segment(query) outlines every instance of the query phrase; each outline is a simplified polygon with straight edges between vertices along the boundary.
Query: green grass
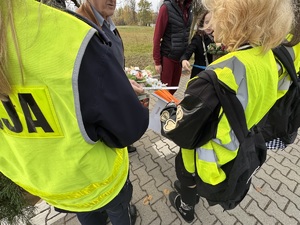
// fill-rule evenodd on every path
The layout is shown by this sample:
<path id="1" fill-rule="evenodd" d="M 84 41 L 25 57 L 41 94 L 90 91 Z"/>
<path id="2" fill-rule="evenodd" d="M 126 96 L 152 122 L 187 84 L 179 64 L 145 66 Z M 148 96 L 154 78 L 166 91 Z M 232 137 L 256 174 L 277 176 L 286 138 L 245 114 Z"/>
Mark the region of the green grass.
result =
<path id="1" fill-rule="evenodd" d="M 119 26 L 118 29 L 122 38 L 124 44 L 125 52 L 125 66 L 127 67 L 134 66 L 138 66 L 141 70 L 148 66 L 154 67 L 154 64 L 152 56 L 153 40 L 153 36 L 154 28 L 150 27 L 140 26 Z"/>

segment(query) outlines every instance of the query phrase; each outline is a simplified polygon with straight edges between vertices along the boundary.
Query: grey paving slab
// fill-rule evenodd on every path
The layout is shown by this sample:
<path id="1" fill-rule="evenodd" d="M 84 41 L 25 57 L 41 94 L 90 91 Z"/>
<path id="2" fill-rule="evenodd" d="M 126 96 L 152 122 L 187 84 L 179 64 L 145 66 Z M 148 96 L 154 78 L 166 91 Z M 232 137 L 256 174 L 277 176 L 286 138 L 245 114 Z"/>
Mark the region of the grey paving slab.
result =
<path id="1" fill-rule="evenodd" d="M 251 225 L 266 225 L 283 224 L 300 225 L 300 147 L 300 139 L 298 134 L 297 140 L 284 151 L 270 151 L 266 162 L 254 177 L 250 190 L 248 194 L 238 207 L 232 210 L 224 212 L 220 206 L 209 207 L 205 199 L 200 199 L 199 203 L 196 207 L 196 218 L 192 224 L 195 225 L 238 225 L 242 224 Z M 148 130 L 141 139 L 134 144 L 137 148 L 137 152 L 130 154 L 130 176 L 133 184 L 134 190 L 132 201 L 137 207 L 138 211 L 138 217 L 135 225 L 183 225 L 187 224 L 180 218 L 178 214 L 170 204 L 168 200 L 168 192 L 173 190 L 173 183 L 176 179 L 174 164 L 174 159 L 179 149 L 173 142 L 162 137 L 151 130 Z M 38 215 L 33 220 L 36 225 L 80 225 L 74 214 L 56 214 L 45 202 L 40 207 Z M 175 97 L 182 98 L 188 76 L 184 75 L 181 80 L 179 90 L 175 93 Z M 150 111 L 157 100 L 152 96 L 150 102 Z"/>

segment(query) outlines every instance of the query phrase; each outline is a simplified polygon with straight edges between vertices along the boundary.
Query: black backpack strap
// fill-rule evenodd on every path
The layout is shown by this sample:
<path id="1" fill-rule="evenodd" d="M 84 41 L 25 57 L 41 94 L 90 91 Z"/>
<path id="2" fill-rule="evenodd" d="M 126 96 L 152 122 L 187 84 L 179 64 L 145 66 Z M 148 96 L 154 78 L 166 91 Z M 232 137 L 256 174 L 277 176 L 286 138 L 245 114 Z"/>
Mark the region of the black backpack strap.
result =
<path id="1" fill-rule="evenodd" d="M 296 84 L 298 79 L 294 64 L 293 60 L 290 54 L 286 48 L 285 46 L 281 45 L 273 49 L 272 50 L 277 59 L 281 60 L 280 61 L 283 65 L 287 71 L 291 78 L 294 84 Z"/>
<path id="2" fill-rule="evenodd" d="M 243 107 L 239 100 L 237 99 L 236 95 L 227 85 L 220 83 L 214 71 L 210 70 L 206 70 L 201 73 L 206 73 L 208 76 L 209 82 L 213 84 L 214 88 L 227 118 L 231 127 L 233 130 L 240 143 L 242 143 L 249 132 L 248 127 L 247 129 L 246 119 Z"/>

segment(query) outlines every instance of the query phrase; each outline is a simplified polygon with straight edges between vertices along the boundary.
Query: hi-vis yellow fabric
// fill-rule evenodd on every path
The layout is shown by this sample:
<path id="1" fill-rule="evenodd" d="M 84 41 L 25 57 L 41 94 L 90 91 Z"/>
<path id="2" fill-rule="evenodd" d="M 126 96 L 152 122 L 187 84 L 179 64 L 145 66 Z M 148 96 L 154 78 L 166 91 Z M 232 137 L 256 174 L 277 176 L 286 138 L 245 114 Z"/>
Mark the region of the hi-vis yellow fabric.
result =
<path id="1" fill-rule="evenodd" d="M 38 87 L 38 86 L 25 87 L 19 86 L 13 86 L 13 91 L 18 94 L 12 94 L 10 97 L 11 104 L 14 106 L 10 110 L 9 104 L 5 103 L 1 104 L 0 109 L 0 115 L 3 115 L 2 119 L 3 123 L 1 127 L 2 130 L 9 135 L 18 137 L 22 138 L 52 138 L 63 137 L 63 135 L 54 107 L 48 88 L 45 86 Z"/>
<path id="2" fill-rule="evenodd" d="M 300 43 L 296 44 L 298 45 L 293 46 L 293 50 L 295 55 L 295 59 L 294 61 L 295 67 L 297 74 L 300 70 Z"/>
<path id="3" fill-rule="evenodd" d="M 242 104 L 245 111 L 246 120 L 248 128 L 250 128 L 261 120 L 278 98 L 278 83 L 279 79 L 277 66 L 272 51 L 270 51 L 264 55 L 260 54 L 261 50 L 259 46 L 245 50 L 230 53 L 213 62 L 208 68 L 215 71 L 219 79 L 237 93 L 238 98 Z M 201 147 L 196 149 L 196 157 L 193 151 L 186 149 L 182 149 L 182 155 L 185 167 L 190 173 L 194 173 L 196 168 L 199 176 L 204 182 L 215 185 L 225 180 L 226 176 L 224 171 L 219 167 L 236 158 L 239 143 L 227 120 L 224 113 L 218 125 L 216 138 L 211 140 Z M 222 113 L 222 108 L 220 114 Z"/>
<path id="4" fill-rule="evenodd" d="M 50 204 L 59 208 L 72 211 L 89 211 L 102 207 L 111 201 L 121 190 L 127 180 L 129 162 L 127 149 L 113 149 L 100 142 L 87 141 L 82 124 L 77 89 L 77 80 L 80 63 L 87 44 L 96 31 L 88 25 L 72 16 L 32 0 L 15 0 L 14 15 L 18 43 L 23 64 L 23 82 L 15 47 L 12 40 L 12 32 L 7 33 L 9 45 L 8 75 L 14 92 L 9 96 L 9 101 L 0 103 L 0 171 L 26 190 L 35 195 L 39 196 Z"/>

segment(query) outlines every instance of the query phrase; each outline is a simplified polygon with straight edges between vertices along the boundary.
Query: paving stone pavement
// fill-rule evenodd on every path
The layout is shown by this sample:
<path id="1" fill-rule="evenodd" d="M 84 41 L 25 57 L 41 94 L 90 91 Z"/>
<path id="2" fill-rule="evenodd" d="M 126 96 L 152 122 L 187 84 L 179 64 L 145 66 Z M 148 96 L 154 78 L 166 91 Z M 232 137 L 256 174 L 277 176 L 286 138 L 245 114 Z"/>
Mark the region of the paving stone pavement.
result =
<path id="1" fill-rule="evenodd" d="M 209 207 L 206 200 L 202 199 L 196 206 L 196 217 L 192 224 L 195 225 L 238 225 L 242 224 L 251 225 L 300 225 L 300 138 L 299 134 L 295 142 L 283 151 L 269 151 L 266 162 L 253 178 L 252 185 L 248 194 L 238 207 L 232 210 L 224 212 L 220 206 Z M 137 152 L 130 154 L 130 176 L 134 189 L 132 203 L 135 204 L 138 210 L 138 214 L 136 225 L 182 225 L 186 224 L 170 204 L 168 200 L 168 192 L 173 190 L 173 183 L 176 179 L 174 164 L 174 160 L 179 148 L 171 141 L 150 130 L 148 130 L 141 139 L 134 144 L 137 148 Z M 37 216 L 32 219 L 33 224 L 38 225 L 81 225 L 74 214 L 64 214 L 55 212 L 54 209 L 43 202 L 38 205 Z M 186 83 L 188 80 L 188 75 L 183 75 L 179 86 L 179 90 L 175 93 L 175 97 L 182 98 Z M 152 109 L 156 101 L 155 97 L 151 97 L 150 102 L 150 110 Z"/>

